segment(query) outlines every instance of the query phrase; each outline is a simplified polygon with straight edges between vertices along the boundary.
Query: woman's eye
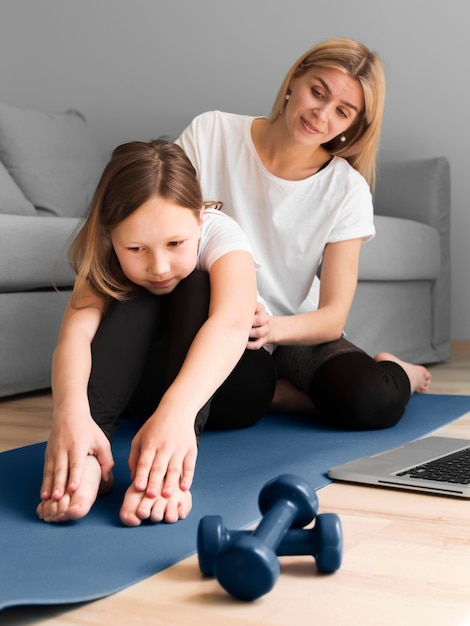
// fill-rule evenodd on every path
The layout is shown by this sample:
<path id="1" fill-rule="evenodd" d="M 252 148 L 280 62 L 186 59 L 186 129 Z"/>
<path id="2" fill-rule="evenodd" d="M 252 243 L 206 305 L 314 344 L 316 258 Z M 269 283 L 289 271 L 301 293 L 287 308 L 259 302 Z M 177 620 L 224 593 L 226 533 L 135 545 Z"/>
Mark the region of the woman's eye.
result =
<path id="1" fill-rule="evenodd" d="M 169 242 L 168 246 L 171 247 L 178 247 L 180 246 L 185 242 L 181 241 L 171 241 L 173 242 Z"/>
<path id="2" fill-rule="evenodd" d="M 130 247 L 127 249 L 131 252 L 135 252 L 133 253 L 139 252 L 142 248 L 137 246 Z"/>
<path id="3" fill-rule="evenodd" d="M 320 98 L 322 97 L 322 93 L 314 87 L 311 88 L 312 93 L 315 97 Z"/>
<path id="4" fill-rule="evenodd" d="M 341 117 L 345 118 L 347 117 L 347 113 L 346 111 L 342 109 L 338 109 L 338 113 Z"/>

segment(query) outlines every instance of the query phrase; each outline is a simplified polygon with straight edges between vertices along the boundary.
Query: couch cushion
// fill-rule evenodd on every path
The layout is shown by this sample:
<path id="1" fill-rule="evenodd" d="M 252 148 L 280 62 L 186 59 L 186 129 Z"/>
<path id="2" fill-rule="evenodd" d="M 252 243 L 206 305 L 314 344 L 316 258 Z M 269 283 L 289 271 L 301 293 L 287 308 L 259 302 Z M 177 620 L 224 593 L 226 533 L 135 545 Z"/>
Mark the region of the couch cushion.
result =
<path id="1" fill-rule="evenodd" d="M 0 213 L 22 215 L 38 215 L 32 203 L 28 200 L 7 171 L 4 165 L 0 161 Z"/>
<path id="2" fill-rule="evenodd" d="M 104 165 L 104 161 L 95 144 L 83 116 L 75 110 L 51 114 L 19 108 L 6 104 L 0 103 L 0 159 L 24 194 L 39 211 L 58 216 L 82 216 L 86 210 Z"/>
<path id="3" fill-rule="evenodd" d="M 3 270 L 0 274 L 0 292 L 16 292 L 42 288 L 65 287 L 73 285 L 74 279 L 74 274 L 68 263 L 67 255 L 68 247 L 72 238 L 82 221 L 78 218 L 5 215 L 0 214 L 0 266 Z"/>
<path id="4" fill-rule="evenodd" d="M 375 216 L 376 236 L 362 246 L 359 267 L 359 280 L 368 281 L 434 280 L 439 276 L 441 259 L 440 250 L 440 236 L 436 229 L 426 224 L 406 219 L 382 216 Z"/>

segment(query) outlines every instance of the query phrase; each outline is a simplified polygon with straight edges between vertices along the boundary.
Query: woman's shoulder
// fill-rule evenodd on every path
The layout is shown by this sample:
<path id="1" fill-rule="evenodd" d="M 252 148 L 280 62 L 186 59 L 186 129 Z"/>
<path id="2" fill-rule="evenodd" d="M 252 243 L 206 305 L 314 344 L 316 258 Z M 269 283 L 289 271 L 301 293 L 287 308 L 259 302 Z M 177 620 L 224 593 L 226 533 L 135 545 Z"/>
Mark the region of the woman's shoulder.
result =
<path id="1" fill-rule="evenodd" d="M 329 171 L 330 175 L 337 181 L 342 181 L 343 185 L 348 186 L 352 186 L 369 190 L 370 188 L 366 180 L 344 157 L 334 156 L 325 171 Z"/>
<path id="2" fill-rule="evenodd" d="M 190 125 L 195 129 L 202 130 L 206 132 L 214 131 L 225 128 L 229 128 L 231 129 L 241 127 L 250 124 L 254 117 L 215 110 L 205 112 L 195 117 Z"/>

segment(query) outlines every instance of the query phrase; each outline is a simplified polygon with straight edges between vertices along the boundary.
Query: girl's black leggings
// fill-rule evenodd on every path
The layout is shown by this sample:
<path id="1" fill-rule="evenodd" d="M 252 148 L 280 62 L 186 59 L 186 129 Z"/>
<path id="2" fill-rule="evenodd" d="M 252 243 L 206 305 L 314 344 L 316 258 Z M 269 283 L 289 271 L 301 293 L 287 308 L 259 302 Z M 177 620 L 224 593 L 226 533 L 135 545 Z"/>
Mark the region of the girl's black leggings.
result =
<path id="1" fill-rule="evenodd" d="M 155 296 L 145 290 L 139 291 L 131 300 L 123 302 L 113 301 L 102 320 L 92 344 L 92 366 L 88 389 L 88 395 L 92 416 L 110 439 L 122 415 L 131 415 L 145 420 L 154 412 L 163 394 L 178 374 L 192 341 L 207 317 L 210 297 L 209 278 L 207 273 L 195 270 L 189 277 L 182 281 L 172 293 L 166 296 Z M 267 412 L 274 392 L 276 377 L 275 366 L 266 350 L 253 351 L 246 350 L 227 381 L 195 416 L 195 429 L 198 440 L 204 427 L 222 429 L 240 428 L 254 424 Z"/>
<path id="2" fill-rule="evenodd" d="M 279 346 L 271 356 L 266 350 L 246 350 L 230 375 L 195 417 L 195 430 L 198 441 L 203 429 L 231 429 L 251 426 L 268 412 L 278 376 L 287 378 L 310 396 L 321 420 L 332 426 L 350 429 L 375 429 L 393 426 L 402 416 L 410 397 L 409 378 L 397 363 L 385 361 L 379 363 L 344 339 L 319 346 Z M 162 395 L 177 375 L 194 337 L 207 318 L 210 294 L 208 273 L 196 270 L 168 296 L 155 296 L 144 290 L 140 291 L 129 301 L 112 303 L 102 321 L 92 344 L 92 367 L 88 390 L 92 416 L 110 439 L 122 416 L 128 414 L 145 420 L 154 412 Z"/>

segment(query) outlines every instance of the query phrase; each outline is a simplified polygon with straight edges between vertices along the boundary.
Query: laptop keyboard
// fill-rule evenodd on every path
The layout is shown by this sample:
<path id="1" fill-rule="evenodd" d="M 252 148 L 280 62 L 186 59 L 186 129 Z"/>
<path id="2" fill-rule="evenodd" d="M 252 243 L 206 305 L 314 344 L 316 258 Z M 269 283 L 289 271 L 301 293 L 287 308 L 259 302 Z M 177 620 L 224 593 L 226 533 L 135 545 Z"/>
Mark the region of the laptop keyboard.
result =
<path id="1" fill-rule="evenodd" d="M 448 455 L 427 463 L 401 472 L 396 474 L 398 476 L 404 476 L 421 479 L 460 484 L 470 484 L 470 448 L 465 449 Z"/>

